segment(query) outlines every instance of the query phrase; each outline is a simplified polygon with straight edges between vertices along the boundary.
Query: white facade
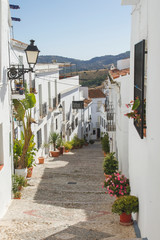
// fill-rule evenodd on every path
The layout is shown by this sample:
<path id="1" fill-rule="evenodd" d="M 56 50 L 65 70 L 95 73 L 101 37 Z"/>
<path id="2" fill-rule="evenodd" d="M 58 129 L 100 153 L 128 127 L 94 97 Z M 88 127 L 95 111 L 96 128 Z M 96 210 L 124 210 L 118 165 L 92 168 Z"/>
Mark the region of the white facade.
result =
<path id="1" fill-rule="evenodd" d="M 117 69 L 122 70 L 123 69 L 130 68 L 130 58 L 126 58 L 128 59 L 122 59 L 117 61 Z"/>
<path id="2" fill-rule="evenodd" d="M 114 83 L 109 82 L 109 88 L 110 92 L 109 97 L 109 102 L 112 102 L 114 111 L 114 117 L 115 127 L 116 125 L 115 131 L 111 132 L 107 132 L 109 133 L 110 141 L 110 151 L 112 152 L 116 152 L 116 155 L 119 162 L 119 170 L 127 177 L 129 177 L 128 162 L 128 126 L 129 122 L 128 118 L 124 115 L 129 111 L 126 107 L 126 103 L 129 103 L 129 95 L 128 90 L 130 82 L 130 78 L 129 75 L 125 75 L 127 76 L 120 76 L 119 78 L 113 79 Z"/>
<path id="3" fill-rule="evenodd" d="M 72 101 L 77 101 L 80 99 L 79 88 L 79 77 L 77 76 L 67 78 L 59 79 L 59 64 L 54 63 L 54 64 L 36 64 L 36 70 L 35 87 L 37 92 L 36 97 L 37 103 L 36 101 L 36 106 L 34 110 L 34 117 L 38 124 L 34 126 L 35 141 L 39 150 L 37 155 L 39 156 L 41 153 L 41 144 L 48 143 L 50 133 L 53 132 L 59 133 L 63 138 L 64 141 L 69 141 L 73 138 L 75 134 L 78 134 L 78 127 L 79 115 L 78 111 L 72 109 Z M 62 113 L 60 113 L 58 107 L 62 104 Z"/>
<path id="4" fill-rule="evenodd" d="M 159 28 L 160 16 L 159 12 L 160 6 L 160 1 L 156 0 L 140 0 L 138 5 L 133 6 L 132 13 L 131 49 L 131 76 L 129 92 L 130 100 L 133 100 L 134 84 L 134 45 L 143 40 L 146 40 L 147 53 L 146 55 L 145 68 L 146 76 L 145 83 L 146 105 L 146 118 L 147 132 L 146 138 L 141 139 L 138 134 L 132 120 L 129 121 L 129 172 L 132 194 L 138 196 L 139 200 L 139 212 L 136 217 L 141 233 L 142 237 L 146 237 L 150 240 L 159 240 L 160 232 L 160 209 L 159 205 L 160 199 L 160 190 L 159 192 L 160 180 L 159 174 L 160 164 L 159 158 L 160 154 L 160 129 L 159 125 L 160 113 L 159 105 L 160 99 L 159 88 L 160 90 L 159 71 L 160 41 L 160 32 Z"/>
<path id="5" fill-rule="evenodd" d="M 1 0 L 0 3 L 0 144 L 0 184 L 0 219 L 4 215 L 8 207 L 11 200 L 11 182 L 12 168 L 11 145 L 12 134 L 11 133 L 11 125 L 10 121 L 11 121 L 10 93 L 9 82 L 7 76 L 7 69 L 9 66 L 9 59 L 8 44 L 10 44 L 10 29 L 11 23 L 9 11 L 9 5 L 8 0 Z"/>
<path id="6" fill-rule="evenodd" d="M 106 125 L 107 123 L 106 118 L 105 105 L 106 101 L 106 97 L 101 90 L 94 88 L 96 89 L 89 89 L 89 98 L 92 100 L 91 110 L 92 122 L 91 120 L 93 132 L 92 133 L 91 138 L 92 140 L 96 140 L 103 136 L 106 131 Z M 93 90 L 94 94 L 92 97 L 92 93 L 90 93 L 91 90 L 92 92 Z"/>

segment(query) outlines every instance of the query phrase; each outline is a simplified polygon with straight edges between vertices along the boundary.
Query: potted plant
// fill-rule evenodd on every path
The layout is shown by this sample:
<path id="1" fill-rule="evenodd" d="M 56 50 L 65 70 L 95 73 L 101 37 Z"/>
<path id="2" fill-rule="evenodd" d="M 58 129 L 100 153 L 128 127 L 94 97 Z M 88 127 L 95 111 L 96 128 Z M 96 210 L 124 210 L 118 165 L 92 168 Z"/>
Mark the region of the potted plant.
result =
<path id="1" fill-rule="evenodd" d="M 90 145 L 91 144 L 94 144 L 95 141 L 91 139 L 92 140 L 89 140 Z"/>
<path id="2" fill-rule="evenodd" d="M 72 148 L 72 146 L 70 142 L 66 142 L 64 143 L 65 151 L 65 152 L 69 152 Z"/>
<path id="3" fill-rule="evenodd" d="M 38 158 L 39 164 L 44 164 L 44 149 L 49 147 L 49 144 L 47 143 L 43 143 L 41 146 L 41 154 Z"/>
<path id="4" fill-rule="evenodd" d="M 109 177 L 107 176 L 110 175 L 114 173 L 118 170 L 118 161 L 114 155 L 115 155 L 115 152 L 113 152 L 108 154 L 107 154 L 105 158 L 104 157 L 103 168 L 105 177 Z"/>
<path id="5" fill-rule="evenodd" d="M 104 151 L 104 156 L 106 156 L 106 154 L 110 152 L 110 147 L 109 138 L 108 134 L 105 134 L 101 141 L 102 147 L 103 153 Z"/>
<path id="6" fill-rule="evenodd" d="M 36 99 L 34 94 L 32 93 L 28 93 L 26 89 L 25 98 L 24 100 L 13 99 L 13 103 L 15 114 L 16 112 L 15 117 L 17 120 L 22 122 L 24 136 L 24 140 L 22 144 L 22 151 L 20 155 L 18 156 L 17 157 L 17 168 L 20 169 L 26 169 L 28 162 L 27 158 L 27 154 L 29 146 L 30 141 L 33 135 L 31 126 L 33 122 L 34 124 L 35 122 L 33 118 L 32 117 L 32 113 L 31 115 L 32 109 L 36 103 Z"/>
<path id="7" fill-rule="evenodd" d="M 134 119 L 138 127 L 139 125 L 140 127 L 141 121 L 141 117 L 138 111 L 139 105 L 140 107 L 140 102 L 139 97 L 135 97 L 137 98 L 133 101 L 132 99 L 129 104 L 126 104 L 127 109 L 128 108 L 131 108 L 130 112 L 123 115 L 126 116 L 129 118 Z"/>
<path id="8" fill-rule="evenodd" d="M 34 135 L 32 135 L 29 145 L 27 153 L 27 161 L 28 159 L 27 166 L 27 178 L 33 177 L 32 176 L 33 170 L 33 166 L 35 166 L 35 154 L 36 156 L 35 152 L 38 150 L 35 148 L 36 143 L 34 141 Z"/>
<path id="9" fill-rule="evenodd" d="M 51 156 L 54 157 L 58 157 L 60 153 L 60 152 L 56 150 L 56 144 L 59 137 L 59 134 L 55 132 L 51 132 L 49 138 L 49 143 L 52 144 L 53 144 L 53 149 L 55 150 L 51 151 L 50 152 Z"/>
<path id="10" fill-rule="evenodd" d="M 120 215 L 120 224 L 123 225 L 131 225 L 133 222 L 131 218 L 131 213 L 135 213 L 138 212 L 139 206 L 138 198 L 136 196 L 128 195 L 130 196 L 125 196 L 121 197 L 114 201 L 113 205 L 112 206 L 112 212 Z"/>
<path id="11" fill-rule="evenodd" d="M 65 147 L 64 149 L 64 143 L 62 139 L 62 137 L 59 137 L 57 140 L 57 141 L 56 145 L 57 149 L 61 152 L 59 153 L 63 155 Z"/>
<path id="12" fill-rule="evenodd" d="M 15 192 L 14 195 L 14 199 L 21 199 L 21 192 Z"/>
<path id="13" fill-rule="evenodd" d="M 20 95 L 23 95 L 24 93 L 24 89 L 25 91 L 24 87 L 20 87 L 19 92 Z"/>
<path id="14" fill-rule="evenodd" d="M 111 175 L 108 175 L 108 178 L 105 179 L 104 186 L 106 189 L 106 193 L 107 193 L 111 196 L 119 197 L 121 196 L 128 195 L 130 194 L 130 190 L 129 179 L 124 176 L 124 175 L 120 173 L 122 172 L 117 172 Z"/>

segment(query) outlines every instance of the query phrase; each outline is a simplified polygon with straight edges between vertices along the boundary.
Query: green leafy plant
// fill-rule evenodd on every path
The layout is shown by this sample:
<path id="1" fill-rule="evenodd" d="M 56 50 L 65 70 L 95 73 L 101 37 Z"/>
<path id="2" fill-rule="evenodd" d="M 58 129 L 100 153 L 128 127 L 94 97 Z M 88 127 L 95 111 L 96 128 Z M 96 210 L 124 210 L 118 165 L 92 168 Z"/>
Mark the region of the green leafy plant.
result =
<path id="1" fill-rule="evenodd" d="M 21 192 L 15 192 L 14 195 L 14 199 L 20 199 L 21 197 Z"/>
<path id="2" fill-rule="evenodd" d="M 52 144 L 53 144 L 54 151 L 56 151 L 56 144 L 58 140 L 59 136 L 59 134 L 55 132 L 51 132 L 49 138 L 49 143 Z"/>
<path id="3" fill-rule="evenodd" d="M 129 179 L 124 176 L 124 175 L 120 173 L 122 172 L 117 172 L 115 173 L 111 175 L 110 174 L 106 180 L 105 178 L 104 186 L 106 189 L 106 193 L 107 193 L 111 196 L 119 197 L 120 196 L 128 195 L 130 194 L 130 190 Z"/>
<path id="4" fill-rule="evenodd" d="M 106 153 L 109 153 L 110 151 L 110 146 L 108 133 L 106 133 L 103 137 L 101 141 L 102 146 L 102 150 Z"/>
<path id="5" fill-rule="evenodd" d="M 65 141 L 64 146 L 66 150 L 71 150 L 72 148 L 72 146 L 70 142 L 66 142 Z"/>
<path id="6" fill-rule="evenodd" d="M 18 121 L 22 121 L 23 126 L 24 138 L 24 143 L 22 151 L 22 153 L 18 162 L 19 168 L 23 168 L 27 167 L 27 153 L 30 141 L 33 134 L 32 133 L 31 124 L 36 122 L 34 120 L 32 117 L 31 112 L 36 103 L 36 99 L 34 94 L 32 93 L 28 93 L 27 89 L 26 91 L 25 89 L 25 99 L 21 100 L 15 99 L 13 99 L 13 103 L 15 114 L 16 112 L 15 117 Z"/>
<path id="7" fill-rule="evenodd" d="M 134 213 L 138 212 L 139 206 L 138 198 L 135 196 L 129 195 L 131 196 L 125 196 L 121 197 L 114 201 L 113 205 L 112 206 L 112 212 L 121 215 L 122 213 L 126 213 L 128 215 L 132 213 Z"/>
<path id="8" fill-rule="evenodd" d="M 63 137 L 59 137 L 57 140 L 56 145 L 57 148 L 62 147 L 64 146 L 64 142 L 62 138 Z"/>
<path id="9" fill-rule="evenodd" d="M 91 139 L 92 140 L 89 140 L 90 145 L 91 144 L 94 144 L 95 141 Z"/>
<path id="10" fill-rule="evenodd" d="M 135 97 L 137 98 L 133 101 L 133 100 L 129 102 L 131 103 L 127 104 L 126 105 L 127 108 L 131 108 L 131 111 L 129 113 L 123 114 L 129 118 L 134 119 L 136 122 L 138 127 L 139 126 L 140 126 L 141 121 L 141 117 L 139 113 L 138 114 L 138 109 L 140 105 L 140 102 L 139 97 Z"/>
<path id="11" fill-rule="evenodd" d="M 27 185 L 27 181 L 23 176 L 15 175 L 17 174 L 13 175 L 12 176 L 12 189 L 13 193 L 15 193 L 19 191 L 22 187 L 26 187 Z"/>
<path id="12" fill-rule="evenodd" d="M 118 161 L 114 155 L 115 155 L 115 152 L 114 152 L 107 154 L 105 158 L 104 159 L 103 165 L 104 173 L 108 175 L 110 175 L 114 173 L 118 170 Z"/>

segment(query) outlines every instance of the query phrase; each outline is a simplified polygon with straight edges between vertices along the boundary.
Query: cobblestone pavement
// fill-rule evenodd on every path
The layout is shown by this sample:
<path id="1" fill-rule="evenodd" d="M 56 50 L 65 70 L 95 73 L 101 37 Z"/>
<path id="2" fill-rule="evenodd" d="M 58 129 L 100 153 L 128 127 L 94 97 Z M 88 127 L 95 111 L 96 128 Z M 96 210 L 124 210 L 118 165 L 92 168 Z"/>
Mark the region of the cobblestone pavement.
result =
<path id="1" fill-rule="evenodd" d="M 102 184 L 104 180 L 102 165 L 103 160 L 103 156 L 100 143 L 96 142 L 95 144 L 75 150 L 57 158 L 53 158 L 45 159 L 45 164 L 41 165 L 37 164 L 33 172 L 33 177 L 28 182 L 30 185 L 22 190 L 22 199 L 18 200 L 13 199 L 7 213 L 0 222 L 0 240 L 75 240 L 101 240 L 136 239 L 133 226 L 126 227 L 119 225 L 119 216 L 111 213 L 111 206 L 114 200 L 114 199 L 107 195 L 102 188 Z"/>

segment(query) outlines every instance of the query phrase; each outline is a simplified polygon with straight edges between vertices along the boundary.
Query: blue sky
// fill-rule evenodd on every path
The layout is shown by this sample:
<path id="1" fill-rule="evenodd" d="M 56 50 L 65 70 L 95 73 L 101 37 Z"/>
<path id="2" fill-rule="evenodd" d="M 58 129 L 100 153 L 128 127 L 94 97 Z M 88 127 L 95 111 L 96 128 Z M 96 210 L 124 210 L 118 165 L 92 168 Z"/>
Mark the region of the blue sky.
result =
<path id="1" fill-rule="evenodd" d="M 40 50 L 40 55 L 56 55 L 75 58 L 85 60 L 90 59 L 94 57 L 108 55 L 115 55 L 129 50 L 130 46 L 130 39 L 131 15 L 130 17 L 131 9 L 129 6 L 121 6 L 121 0 L 10 0 L 10 4 L 16 4 L 20 6 L 20 10 L 11 10 L 11 16 L 21 18 L 21 22 L 13 22 L 14 36 L 15 39 L 28 43 L 30 39 L 34 39 L 36 44 Z"/>

